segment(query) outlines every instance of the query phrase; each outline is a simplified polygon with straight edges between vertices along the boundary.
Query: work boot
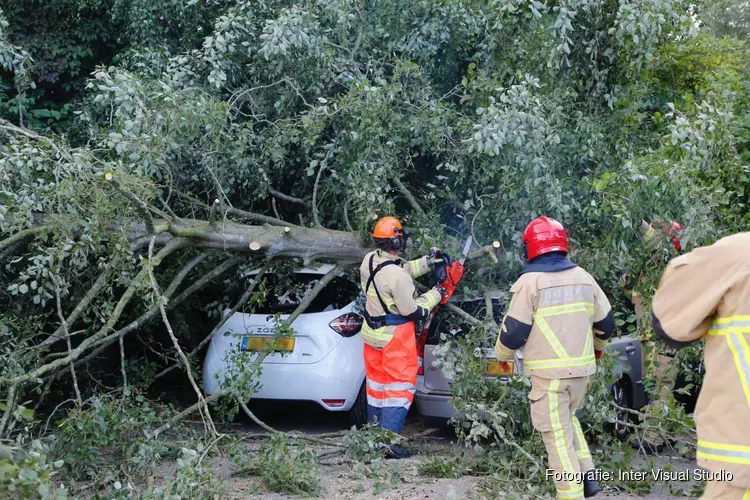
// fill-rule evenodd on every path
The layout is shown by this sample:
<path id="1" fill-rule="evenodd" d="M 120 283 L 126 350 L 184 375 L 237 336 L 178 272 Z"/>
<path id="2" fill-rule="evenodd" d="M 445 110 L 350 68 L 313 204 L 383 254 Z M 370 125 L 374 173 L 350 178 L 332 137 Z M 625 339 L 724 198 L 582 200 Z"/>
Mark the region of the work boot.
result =
<path id="1" fill-rule="evenodd" d="M 647 455 L 659 454 L 663 452 L 665 445 L 663 444 L 655 444 L 645 440 L 636 440 L 631 443 L 632 448 L 638 450 L 643 449 Z"/>
<path id="2" fill-rule="evenodd" d="M 400 446 L 394 445 L 390 445 L 388 451 L 387 458 L 398 459 L 403 459 L 408 458 L 411 456 L 410 452 L 406 449 Z"/>
<path id="3" fill-rule="evenodd" d="M 597 481 L 595 479 L 596 475 L 594 470 L 590 470 L 585 473 L 583 482 L 584 496 L 586 498 L 592 497 L 601 491 Z"/>

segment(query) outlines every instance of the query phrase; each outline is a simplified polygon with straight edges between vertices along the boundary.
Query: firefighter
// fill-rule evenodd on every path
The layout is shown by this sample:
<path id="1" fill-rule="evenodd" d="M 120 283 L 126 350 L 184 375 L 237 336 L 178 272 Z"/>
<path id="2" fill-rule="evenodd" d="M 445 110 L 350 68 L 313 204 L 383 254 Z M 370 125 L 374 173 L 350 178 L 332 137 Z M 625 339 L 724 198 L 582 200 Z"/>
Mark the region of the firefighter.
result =
<path id="1" fill-rule="evenodd" d="M 417 295 L 413 279 L 425 274 L 434 266 L 442 261 L 439 250 L 433 249 L 430 255 L 411 261 L 400 260 L 398 253 L 405 250 L 409 235 L 395 217 L 386 217 L 378 220 L 372 233 L 377 249 L 366 255 L 360 268 L 361 286 L 366 298 L 364 312 L 365 322 L 362 329 L 368 406 L 368 421 L 379 425 L 397 434 L 401 432 L 409 409 L 412 404 L 416 387 L 418 364 L 416 345 L 415 322 L 426 319 L 429 313 L 442 299 L 444 290 L 437 286 L 422 295 Z M 397 446 L 390 446 L 390 454 L 397 459 L 410 456 L 406 450 Z"/>
<path id="2" fill-rule="evenodd" d="M 576 499 L 593 496 L 599 492 L 593 460 L 575 412 L 583 403 L 589 376 L 596 372 L 596 362 L 614 330 L 614 316 L 608 299 L 593 277 L 568 259 L 568 242 L 565 229 L 557 220 L 542 216 L 532 221 L 523 233 L 522 240 L 527 262 L 519 278 L 511 288 L 512 298 L 495 347 L 498 360 L 510 360 L 517 350 L 523 348 L 524 368 L 531 376 L 530 400 L 532 424 L 542 435 L 548 454 L 548 461 L 559 499 Z"/>
<path id="3" fill-rule="evenodd" d="M 654 367 L 653 372 L 656 390 L 656 397 L 652 396 L 650 402 L 644 410 L 644 422 L 652 420 L 662 404 L 666 403 L 673 390 L 677 378 L 679 366 L 674 360 L 674 352 L 660 343 L 654 344 L 647 326 L 650 322 L 650 318 L 643 308 L 642 296 L 627 275 L 622 278 L 620 284 L 637 318 L 638 324 L 638 337 L 644 348 L 642 352 L 642 366 L 646 367 L 646 360 L 648 356 Z M 647 248 L 654 252 L 659 241 L 657 237 L 660 233 L 668 236 L 675 251 L 681 254 L 682 248 L 679 233 L 683 228 L 678 222 L 670 221 L 668 226 L 661 221 L 650 223 L 641 220 L 639 229 Z M 648 427 L 644 433 L 643 439 L 631 442 L 633 449 L 640 449 L 649 454 L 662 452 L 666 443 L 658 428 Z M 638 284 L 642 284 L 643 276 L 638 276 Z"/>
<path id="4" fill-rule="evenodd" d="M 671 347 L 679 349 L 699 340 L 704 340 L 705 375 L 694 414 L 698 438 L 696 455 L 698 465 L 708 471 L 707 486 L 702 498 L 718 500 L 723 499 L 750 500 L 750 433 L 747 428 L 750 418 L 750 256 L 750 231 L 722 238 L 712 245 L 699 248 L 673 259 L 665 270 L 652 304 L 652 320 L 655 333 Z"/>

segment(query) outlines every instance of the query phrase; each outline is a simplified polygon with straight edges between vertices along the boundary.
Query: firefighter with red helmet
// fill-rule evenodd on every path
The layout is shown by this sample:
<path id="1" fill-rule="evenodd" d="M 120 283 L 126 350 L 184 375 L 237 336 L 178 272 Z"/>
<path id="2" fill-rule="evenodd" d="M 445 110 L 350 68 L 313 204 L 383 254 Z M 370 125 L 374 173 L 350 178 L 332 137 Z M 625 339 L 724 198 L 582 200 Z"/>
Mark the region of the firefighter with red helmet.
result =
<path id="1" fill-rule="evenodd" d="M 674 352 L 662 343 L 654 343 L 649 330 L 650 319 L 643 309 L 642 296 L 637 289 L 637 285 L 641 285 L 644 279 L 641 272 L 637 280 L 637 284 L 626 275 L 621 278 L 620 284 L 626 296 L 629 300 L 638 322 L 638 338 L 643 345 L 642 356 L 642 363 L 645 368 L 647 360 L 653 367 L 652 371 L 655 387 L 649 403 L 643 411 L 643 421 L 647 424 L 641 440 L 632 441 L 632 447 L 643 451 L 648 454 L 661 453 L 666 445 L 665 439 L 658 427 L 648 424 L 668 401 L 676 382 L 679 366 L 674 362 Z M 653 252 L 658 247 L 660 235 L 666 236 L 677 254 L 682 252 L 680 233 L 683 229 L 682 225 L 674 221 L 656 221 L 649 224 L 642 220 L 639 229 L 646 247 Z"/>
<path id="2" fill-rule="evenodd" d="M 408 235 L 396 217 L 384 217 L 377 222 L 372 235 L 378 249 L 367 254 L 360 267 L 361 285 L 366 298 L 364 312 L 365 321 L 362 328 L 368 408 L 368 421 L 377 424 L 398 434 L 402 429 L 416 389 L 418 365 L 415 329 L 415 321 L 427 319 L 430 311 L 442 300 L 444 290 L 436 287 L 421 295 L 417 295 L 413 279 L 425 274 L 436 264 L 441 262 L 440 251 L 433 248 L 431 255 L 407 262 L 397 256 L 406 249 Z M 390 446 L 390 454 L 396 458 L 405 458 L 409 454 L 402 447 Z"/>
<path id="3" fill-rule="evenodd" d="M 596 372 L 596 362 L 614 331 L 614 315 L 607 297 L 591 275 L 568 259 L 568 241 L 565 229 L 557 220 L 542 216 L 532 221 L 523 233 L 522 240 L 527 262 L 520 276 L 511 288 L 512 298 L 494 349 L 499 360 L 510 360 L 518 349 L 523 349 L 524 367 L 531 379 L 530 399 L 532 423 L 541 434 L 548 454 L 549 469 L 555 473 L 548 477 L 554 480 L 558 499 L 576 499 L 593 496 L 599 491 L 593 460 L 575 412 L 583 404 L 589 377 Z"/>

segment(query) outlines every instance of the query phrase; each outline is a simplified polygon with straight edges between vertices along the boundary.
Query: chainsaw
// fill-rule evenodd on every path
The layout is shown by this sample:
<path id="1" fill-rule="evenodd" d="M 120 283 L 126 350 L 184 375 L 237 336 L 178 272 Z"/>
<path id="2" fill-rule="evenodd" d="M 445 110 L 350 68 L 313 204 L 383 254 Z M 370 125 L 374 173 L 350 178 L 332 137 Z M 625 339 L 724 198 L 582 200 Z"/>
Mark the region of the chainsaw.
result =
<path id="1" fill-rule="evenodd" d="M 440 304 L 446 304 L 454 293 L 465 271 L 464 263 L 473 242 L 472 236 L 469 236 L 464 246 L 461 257 L 458 261 L 453 261 L 445 254 L 440 255 L 443 261 L 435 270 L 436 281 L 439 281 L 438 286 L 445 290 Z M 436 306 L 430 313 L 423 325 L 417 338 L 418 351 L 423 350 L 425 341 L 428 335 L 428 331 L 437 309 Z M 422 355 L 418 358 L 422 363 Z"/>

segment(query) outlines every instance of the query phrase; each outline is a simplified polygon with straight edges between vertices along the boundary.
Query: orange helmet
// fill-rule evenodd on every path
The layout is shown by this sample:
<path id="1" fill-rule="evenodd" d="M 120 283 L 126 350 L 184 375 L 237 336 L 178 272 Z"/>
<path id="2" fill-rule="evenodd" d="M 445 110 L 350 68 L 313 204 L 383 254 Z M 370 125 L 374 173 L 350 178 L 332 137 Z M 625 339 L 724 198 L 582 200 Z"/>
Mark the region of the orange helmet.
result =
<path id="1" fill-rule="evenodd" d="M 398 219 L 392 216 L 388 216 L 382 218 L 377 222 L 373 231 L 372 235 L 378 245 L 383 248 L 391 250 L 401 250 L 405 249 L 407 240 L 409 235 L 404 229 L 402 225 Z"/>

